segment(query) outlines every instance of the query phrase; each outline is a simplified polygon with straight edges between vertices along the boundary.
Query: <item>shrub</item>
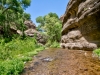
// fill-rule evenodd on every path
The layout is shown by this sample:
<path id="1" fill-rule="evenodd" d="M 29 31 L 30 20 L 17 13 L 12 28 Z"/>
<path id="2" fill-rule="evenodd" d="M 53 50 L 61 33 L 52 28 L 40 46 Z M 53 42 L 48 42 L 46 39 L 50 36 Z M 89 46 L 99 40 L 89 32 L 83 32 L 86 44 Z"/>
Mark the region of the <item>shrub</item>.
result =
<path id="1" fill-rule="evenodd" d="M 97 49 L 92 52 L 94 53 L 99 56 L 100 56 L 100 48 Z"/>
<path id="2" fill-rule="evenodd" d="M 7 60 L 3 62 L 1 62 L 0 67 L 0 75 L 18 75 L 21 71 L 22 73 L 23 67 L 24 69 L 24 64 L 21 60 L 15 59 L 13 60 Z"/>
<path id="3" fill-rule="evenodd" d="M 37 54 L 39 51 L 44 50 L 44 47 L 37 44 L 36 40 L 34 39 L 36 38 L 27 38 L 23 40 L 22 40 L 18 38 L 16 39 L 11 39 L 13 40 L 7 43 L 4 42 L 4 39 L 1 39 L 0 42 L 1 42 L 0 45 L 0 75 L 18 75 L 21 71 L 22 73 L 22 71 L 24 67 L 24 63 L 26 63 L 28 61 L 32 60 L 32 56 Z"/>

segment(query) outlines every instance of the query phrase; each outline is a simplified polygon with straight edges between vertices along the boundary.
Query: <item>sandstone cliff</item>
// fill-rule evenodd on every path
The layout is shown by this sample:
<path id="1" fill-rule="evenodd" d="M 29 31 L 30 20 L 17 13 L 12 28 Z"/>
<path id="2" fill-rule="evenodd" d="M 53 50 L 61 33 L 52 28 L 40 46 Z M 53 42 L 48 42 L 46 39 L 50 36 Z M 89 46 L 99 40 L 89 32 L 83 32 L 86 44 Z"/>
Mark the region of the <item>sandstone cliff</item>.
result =
<path id="1" fill-rule="evenodd" d="M 67 8 L 65 14 L 64 14 L 62 19 L 63 21 L 62 35 L 61 42 L 61 46 L 62 48 L 75 49 L 91 50 L 93 50 L 100 46 L 100 0 L 70 0 L 67 6 Z"/>

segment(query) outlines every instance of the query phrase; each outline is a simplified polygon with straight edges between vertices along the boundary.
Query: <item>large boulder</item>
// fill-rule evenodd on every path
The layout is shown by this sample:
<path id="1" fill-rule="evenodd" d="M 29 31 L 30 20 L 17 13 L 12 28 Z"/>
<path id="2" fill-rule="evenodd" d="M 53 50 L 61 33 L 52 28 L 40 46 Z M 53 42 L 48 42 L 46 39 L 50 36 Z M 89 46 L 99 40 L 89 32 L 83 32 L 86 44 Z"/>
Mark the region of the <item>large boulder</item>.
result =
<path id="1" fill-rule="evenodd" d="M 62 48 L 75 49 L 91 50 L 97 49 L 95 48 L 100 47 L 100 0 L 70 0 L 67 6 L 66 12 L 65 13 L 61 18 L 61 19 L 63 22 L 62 35 L 61 42 L 61 46 Z"/>

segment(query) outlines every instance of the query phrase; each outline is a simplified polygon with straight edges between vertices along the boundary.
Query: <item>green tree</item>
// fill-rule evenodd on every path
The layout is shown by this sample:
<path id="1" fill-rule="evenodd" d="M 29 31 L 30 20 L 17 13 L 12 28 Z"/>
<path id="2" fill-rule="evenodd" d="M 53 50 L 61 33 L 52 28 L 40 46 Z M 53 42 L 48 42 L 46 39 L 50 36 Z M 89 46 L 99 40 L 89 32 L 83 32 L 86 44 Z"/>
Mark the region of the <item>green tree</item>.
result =
<path id="1" fill-rule="evenodd" d="M 42 17 L 43 16 L 40 16 L 36 18 L 36 22 L 39 23 L 39 27 L 44 30 L 49 38 L 49 39 L 51 42 L 51 43 L 55 41 L 59 42 L 61 37 L 61 31 L 62 25 L 60 20 L 59 19 L 58 15 L 55 13 L 50 13 L 46 15 Z"/>
<path id="2" fill-rule="evenodd" d="M 37 26 L 37 30 L 42 31 L 43 28 L 42 27 L 44 26 L 45 20 L 44 22 L 44 17 L 40 16 L 36 18 L 36 22 L 39 23 L 38 28 Z"/>
<path id="3" fill-rule="evenodd" d="M 41 16 L 40 16 L 36 18 L 36 22 L 39 23 L 43 24 L 44 22 L 44 18 Z"/>
<path id="4" fill-rule="evenodd" d="M 55 13 L 50 12 L 48 15 L 51 17 L 55 17 L 55 18 L 59 19 L 58 15 Z"/>
<path id="5" fill-rule="evenodd" d="M 31 20 L 31 15 L 27 13 L 24 13 L 24 19 L 27 20 Z"/>
<path id="6" fill-rule="evenodd" d="M 11 36 L 10 32 L 10 28 L 13 27 L 19 27 L 23 32 L 24 28 L 24 19 L 25 21 L 24 14 L 25 14 L 26 17 L 26 14 L 24 13 L 24 9 L 26 9 L 29 5 L 30 7 L 30 4 L 31 0 L 0 0 L 0 24 L 3 28 L 3 32 L 4 32 L 3 36 L 6 37 L 10 37 Z M 29 17 L 26 18 L 29 19 Z"/>

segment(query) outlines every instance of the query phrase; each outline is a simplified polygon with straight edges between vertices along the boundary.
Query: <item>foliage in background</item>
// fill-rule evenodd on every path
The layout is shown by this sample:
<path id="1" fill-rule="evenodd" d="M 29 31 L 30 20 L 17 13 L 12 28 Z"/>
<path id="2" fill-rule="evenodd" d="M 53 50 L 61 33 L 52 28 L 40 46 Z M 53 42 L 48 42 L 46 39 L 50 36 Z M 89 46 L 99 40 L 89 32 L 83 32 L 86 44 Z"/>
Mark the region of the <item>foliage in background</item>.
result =
<path id="1" fill-rule="evenodd" d="M 45 32 L 46 35 L 47 33 L 48 39 L 48 43 L 46 44 L 50 43 L 51 45 L 54 41 L 59 42 L 60 42 L 61 35 L 61 31 L 62 25 L 60 20 L 59 19 L 58 15 L 55 13 L 50 13 L 46 15 L 42 17 L 43 16 L 40 16 L 36 18 L 36 22 L 39 23 L 38 28 L 38 30 L 42 30 L 40 31 Z"/>
<path id="2" fill-rule="evenodd" d="M 2 28 L 3 32 L 3 37 L 8 38 L 10 38 L 12 35 L 10 31 L 10 28 L 22 30 L 20 31 L 24 32 L 25 28 L 24 22 L 26 19 L 30 19 L 30 15 L 26 13 L 24 13 L 24 9 L 26 9 L 29 5 L 30 7 L 31 0 L 0 0 L 0 27 Z"/>
<path id="3" fill-rule="evenodd" d="M 44 50 L 44 47 L 38 44 L 35 38 L 28 38 L 30 37 L 26 38 L 23 40 L 19 39 L 21 38 L 14 39 L 11 41 L 7 43 L 4 42 L 5 39 L 0 39 L 0 75 L 19 75 L 20 71 L 21 73 L 24 67 L 24 63 L 25 63 L 30 60 L 31 60 L 33 55 L 37 54 L 39 51 Z"/>

